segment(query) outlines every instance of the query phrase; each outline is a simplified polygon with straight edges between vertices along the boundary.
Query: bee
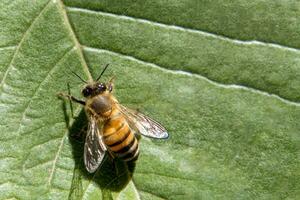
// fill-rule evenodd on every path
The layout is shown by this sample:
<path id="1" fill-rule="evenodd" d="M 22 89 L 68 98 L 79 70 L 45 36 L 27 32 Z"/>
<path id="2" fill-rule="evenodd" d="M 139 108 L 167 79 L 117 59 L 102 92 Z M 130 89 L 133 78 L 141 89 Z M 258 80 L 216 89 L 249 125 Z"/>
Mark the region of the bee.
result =
<path id="1" fill-rule="evenodd" d="M 88 127 L 84 147 L 84 163 L 87 171 L 91 173 L 95 172 L 102 162 L 107 151 L 112 158 L 119 158 L 125 161 L 135 161 L 139 155 L 139 142 L 137 138 L 138 135 L 142 135 L 147 137 L 161 139 L 167 139 L 169 135 L 164 127 L 154 120 L 147 116 L 137 111 L 127 108 L 119 103 L 116 98 L 112 95 L 113 87 L 113 78 L 106 83 L 99 81 L 108 66 L 107 64 L 96 81 L 89 82 L 89 83 L 82 79 L 79 75 L 75 74 L 78 77 L 86 84 L 82 91 L 82 94 L 85 98 L 85 100 L 81 100 L 69 94 L 60 93 L 60 95 L 83 106 L 88 119 Z"/>

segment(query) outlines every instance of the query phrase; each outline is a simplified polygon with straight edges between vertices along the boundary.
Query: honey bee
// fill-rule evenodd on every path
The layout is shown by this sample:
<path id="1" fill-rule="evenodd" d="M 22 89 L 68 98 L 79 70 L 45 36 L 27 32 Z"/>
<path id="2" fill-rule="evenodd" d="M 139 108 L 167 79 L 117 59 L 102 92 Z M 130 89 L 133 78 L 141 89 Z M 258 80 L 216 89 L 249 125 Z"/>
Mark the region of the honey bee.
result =
<path id="1" fill-rule="evenodd" d="M 84 163 L 87 171 L 91 173 L 95 172 L 102 162 L 107 151 L 112 158 L 117 157 L 125 161 L 133 161 L 137 159 L 139 155 L 139 143 L 136 135 L 141 135 L 152 138 L 167 139 L 169 135 L 164 127 L 154 120 L 143 114 L 134 110 L 129 109 L 119 103 L 116 98 L 112 95 L 113 87 L 113 78 L 107 83 L 99 82 L 99 80 L 109 65 L 106 65 L 99 77 L 96 80 L 89 83 L 76 74 L 86 84 L 82 91 L 82 95 L 85 97 L 85 101 L 77 98 L 69 94 L 60 93 L 60 95 L 72 101 L 83 105 L 88 119 L 88 127 L 84 147 Z"/>

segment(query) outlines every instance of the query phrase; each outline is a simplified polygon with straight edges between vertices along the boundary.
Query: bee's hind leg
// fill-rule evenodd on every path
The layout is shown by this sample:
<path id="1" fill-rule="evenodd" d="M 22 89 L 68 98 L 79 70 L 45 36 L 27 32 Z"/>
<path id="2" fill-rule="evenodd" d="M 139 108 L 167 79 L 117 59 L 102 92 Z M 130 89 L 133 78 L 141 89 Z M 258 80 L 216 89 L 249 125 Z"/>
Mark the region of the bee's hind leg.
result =
<path id="1" fill-rule="evenodd" d="M 109 157 L 108 155 L 111 164 L 113 167 L 115 173 L 116 171 L 117 176 L 119 173 L 118 167 L 116 162 L 117 162 L 116 158 L 117 159 L 113 152 L 112 153 L 109 149 L 107 152 L 109 153 Z"/>

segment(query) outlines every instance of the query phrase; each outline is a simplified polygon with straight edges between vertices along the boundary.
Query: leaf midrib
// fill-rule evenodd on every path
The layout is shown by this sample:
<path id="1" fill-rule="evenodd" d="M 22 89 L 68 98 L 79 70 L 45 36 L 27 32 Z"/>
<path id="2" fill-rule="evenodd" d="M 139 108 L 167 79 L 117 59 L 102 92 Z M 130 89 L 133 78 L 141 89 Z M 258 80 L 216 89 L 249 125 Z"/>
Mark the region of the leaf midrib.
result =
<path id="1" fill-rule="evenodd" d="M 62 0 L 59 0 L 59 11 L 62 13 L 64 21 L 69 31 L 69 33 L 75 44 L 75 48 L 78 52 L 79 58 L 80 56 L 81 66 L 82 66 L 84 71 L 88 77 L 89 81 L 93 80 L 92 76 L 90 72 L 84 57 L 82 50 L 82 46 L 79 42 L 74 32 L 67 16 L 66 11 L 64 8 L 64 4 L 63 4 Z M 48 179 L 48 183 L 51 187 L 51 182 L 53 178 L 55 170 L 55 167 L 60 153 L 64 144 L 64 139 L 65 141 L 68 131 L 69 130 L 66 130 L 63 136 L 61 141 L 57 152 L 55 156 L 49 178 Z M 86 187 L 82 196 L 83 199 L 84 195 L 84 194 L 94 179 L 95 175 L 94 175 Z M 75 112 L 77 115 L 82 108 L 82 107 L 78 107 Z M 70 120 L 70 124 L 71 126 L 73 122 L 74 124 L 74 119 L 72 119 Z M 138 193 L 136 187 L 134 183 L 133 184 L 134 188 L 137 193 Z"/>
<path id="2" fill-rule="evenodd" d="M 80 58 L 81 63 L 84 71 L 88 77 L 89 81 L 92 81 L 93 79 L 88 67 L 87 63 L 86 63 L 82 50 L 81 45 L 78 40 L 74 32 L 67 16 L 64 4 L 63 4 L 62 0 L 59 0 L 59 4 L 58 2 L 60 12 L 62 13 L 64 21 L 69 31 L 69 33 L 75 44 L 76 49 L 78 50 L 78 54 Z"/>

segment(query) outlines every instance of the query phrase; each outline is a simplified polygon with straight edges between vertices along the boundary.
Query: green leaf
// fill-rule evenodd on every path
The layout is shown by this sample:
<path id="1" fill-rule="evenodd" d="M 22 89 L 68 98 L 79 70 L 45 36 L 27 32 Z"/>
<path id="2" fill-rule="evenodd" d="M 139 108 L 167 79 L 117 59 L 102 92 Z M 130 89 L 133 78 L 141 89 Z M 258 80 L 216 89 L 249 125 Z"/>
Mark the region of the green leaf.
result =
<path id="1" fill-rule="evenodd" d="M 298 2 L 294 1 L 199 1 L 193 0 L 168 2 L 164 1 L 130 1 L 54 0 L 21 0 L 13 1 L 3 0 L 0 5 L 0 199 L 187 199 L 297 199 L 300 195 L 300 163 L 299 159 L 300 147 L 300 103 L 300 67 Z M 68 82 L 73 95 L 79 97 L 83 83 L 70 72 L 75 72 L 87 80 L 97 77 L 106 63 L 111 64 L 103 78 L 103 82 L 115 75 L 115 95 L 122 104 L 139 110 L 162 123 L 171 135 L 166 141 L 142 138 L 140 142 L 140 157 L 136 164 L 106 158 L 103 164 L 95 174 L 90 174 L 85 170 L 82 158 L 84 140 L 80 134 L 88 122 L 81 106 L 72 104 L 57 97 L 58 92 L 68 92 Z"/>

